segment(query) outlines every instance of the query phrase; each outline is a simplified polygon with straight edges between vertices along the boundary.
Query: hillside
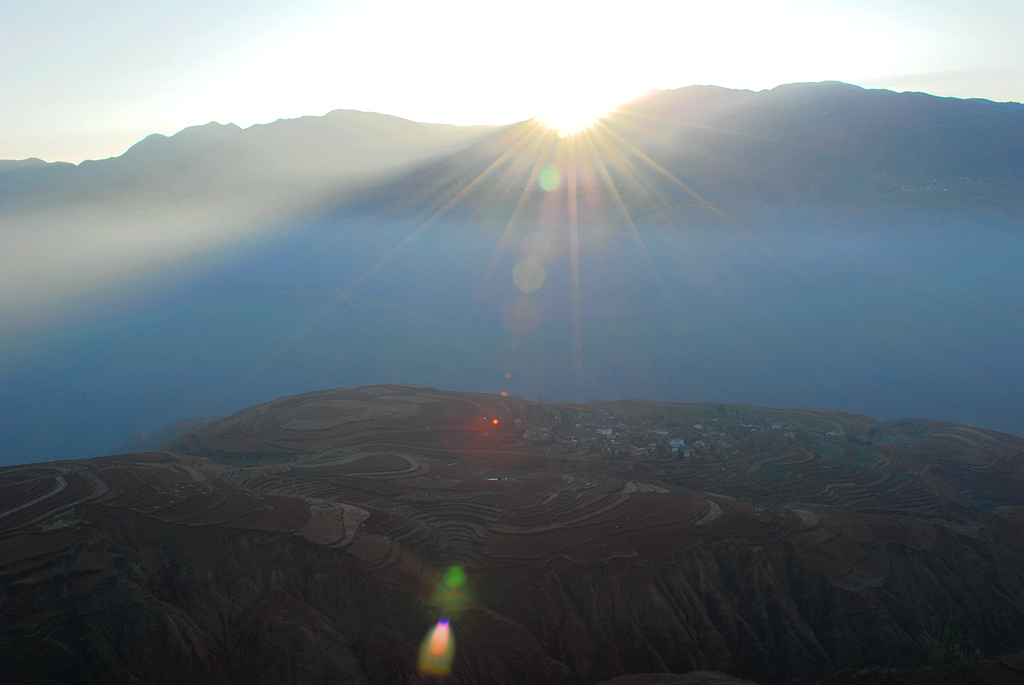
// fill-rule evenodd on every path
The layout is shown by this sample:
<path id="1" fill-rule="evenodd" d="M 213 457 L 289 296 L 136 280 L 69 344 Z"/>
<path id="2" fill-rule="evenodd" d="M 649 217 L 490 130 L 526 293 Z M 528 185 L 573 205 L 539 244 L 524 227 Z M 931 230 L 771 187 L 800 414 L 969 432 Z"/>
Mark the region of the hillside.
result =
<path id="1" fill-rule="evenodd" d="M 416 682 L 415 648 L 438 615 L 450 615 L 458 649 L 451 683 L 589 683 L 629 674 L 716 671 L 761 683 L 861 682 L 858 672 L 875 667 L 1005 675 L 1020 659 L 995 660 L 1023 647 L 1024 439 L 963 425 L 919 420 L 877 422 L 861 415 L 823 410 L 627 401 L 570 405 L 401 384 L 316 392 L 277 400 L 204 425 L 155 452 L 4 468 L 0 473 L 1 668 L 9 682 L 321 682 L 325 679 L 372 683 Z M 672 680 L 651 675 L 622 682 L 729 682 L 722 676 L 696 673 Z M 466 570 L 465 592 L 441 581 L 452 564 Z"/>

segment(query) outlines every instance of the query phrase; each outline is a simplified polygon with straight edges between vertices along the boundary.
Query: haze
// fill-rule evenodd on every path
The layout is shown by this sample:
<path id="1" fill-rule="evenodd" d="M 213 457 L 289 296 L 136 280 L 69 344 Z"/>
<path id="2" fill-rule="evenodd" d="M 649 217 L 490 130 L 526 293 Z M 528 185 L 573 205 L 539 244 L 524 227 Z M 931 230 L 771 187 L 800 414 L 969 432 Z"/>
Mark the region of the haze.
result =
<path id="1" fill-rule="evenodd" d="M 167 424 L 226 414 L 282 395 L 364 384 L 410 383 L 558 400 L 636 398 L 842 409 L 884 419 L 920 416 L 1024 434 L 1024 265 L 1024 105 L 993 100 L 1021 99 L 1020 58 L 1012 48 L 1022 9 L 1016 2 L 978 6 L 781 3 L 597 5 L 424 5 L 398 2 L 299 5 L 286 12 L 270 5 L 51 5 L 10 9 L 0 44 L 8 78 L 0 111 L 0 159 L 0 175 L 0 463 L 94 456 Z M 78 164 L 41 161 L 115 156 Z"/>
<path id="2" fill-rule="evenodd" d="M 1019 0 L 973 3 L 808 0 L 632 3 L 319 0 L 93 4 L 67 0 L 4 8 L 0 17 L 0 638 L 3 682 L 394 683 L 452 676 L 453 682 L 824 685 L 876 683 L 1017 682 L 1024 671 L 1024 249 L 1024 5 Z"/>

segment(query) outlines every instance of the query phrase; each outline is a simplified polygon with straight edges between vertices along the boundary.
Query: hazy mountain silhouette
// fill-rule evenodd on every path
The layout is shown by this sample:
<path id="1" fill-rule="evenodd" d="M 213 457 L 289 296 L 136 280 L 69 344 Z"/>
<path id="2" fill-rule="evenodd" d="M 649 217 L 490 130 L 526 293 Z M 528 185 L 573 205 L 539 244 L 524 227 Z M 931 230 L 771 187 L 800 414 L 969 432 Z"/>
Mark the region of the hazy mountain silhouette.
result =
<path id="1" fill-rule="evenodd" d="M 786 207 L 815 202 L 902 206 L 909 204 L 954 206 L 996 202 L 999 209 L 1020 213 L 1020 187 L 1024 157 L 1024 105 L 937 97 L 924 94 L 869 90 L 840 83 L 790 84 L 758 93 L 698 87 L 657 93 L 636 104 L 636 111 L 676 137 L 673 149 L 682 152 L 669 168 L 683 173 L 685 165 L 708 150 L 708 160 L 747 178 L 758 198 L 773 207 Z M 685 120 L 688 130 L 673 132 L 674 122 L 658 120 Z M 921 193 L 929 182 L 934 184 L 933 193 L 924 198 Z"/>
<path id="2" fill-rule="evenodd" d="M 739 222 L 775 218 L 779 211 L 820 206 L 847 211 L 880 208 L 976 209 L 1018 222 L 1024 208 L 1024 105 L 865 89 L 841 83 L 791 84 L 760 93 L 703 86 L 653 92 L 607 117 L 592 137 L 628 152 L 632 146 L 649 156 L 665 173 L 638 159 L 631 170 L 608 163 L 610 177 L 626 194 L 627 207 L 639 216 L 667 206 L 674 210 L 673 218 L 708 220 L 708 202 Z M 468 183 L 533 128 L 531 121 L 489 137 L 441 164 L 437 160 L 378 191 L 398 199 L 412 189 L 436 187 L 441 179 Z M 509 162 L 490 177 L 481 188 L 522 185 Z M 593 192 L 606 192 L 603 181 L 590 175 L 579 182 Z M 645 192 L 636 196 L 628 194 L 638 171 L 645 175 Z M 370 203 L 380 201 L 381 195 L 371 195 Z"/>
<path id="3" fill-rule="evenodd" d="M 758 93 L 701 86 L 653 93 L 608 118 L 589 138 L 560 139 L 530 123 L 469 129 L 415 123 L 382 115 L 346 111 L 242 129 L 214 124 L 145 139 L 118 158 L 74 165 L 28 161 L 0 163 L 0 210 L 5 246 L 0 258 L 2 462 L 103 454 L 130 437 L 187 417 L 219 415 L 271 397 L 322 387 L 398 381 L 563 398 L 642 396 L 668 400 L 699 399 L 851 409 L 882 417 L 917 415 L 1024 433 L 1024 295 L 1020 287 L 1024 249 L 1024 108 L 1020 104 L 951 99 L 826 83 L 789 85 Z M 525 260 L 543 267 L 542 287 L 526 294 L 514 285 L 513 270 Z M 546 164 L 560 175 L 550 192 L 539 187 L 537 175 Z M 577 239 L 568 229 L 571 205 L 577 207 Z M 577 169 L 575 206 L 568 192 L 572 168 Z"/>
<path id="4" fill-rule="evenodd" d="M 841 83 L 790 84 L 767 91 L 736 91 L 706 85 L 651 93 L 604 119 L 605 126 L 651 156 L 676 177 L 728 204 L 758 201 L 776 208 L 819 202 L 862 202 L 868 204 L 994 204 L 993 209 L 1019 212 L 1024 158 L 1024 105 L 865 89 Z M 173 136 L 151 135 L 118 157 L 73 165 L 32 160 L 0 162 L 0 186 L 7 204 L 39 192 L 52 202 L 79 195 L 171 197 L 184 192 L 189 199 L 226 191 L 293 192 L 336 187 L 345 181 L 368 187 L 385 172 L 449 150 L 448 164 L 434 160 L 409 176 L 423 185 L 435 183 L 437 174 L 453 165 L 475 173 L 520 139 L 533 122 L 506 127 L 460 127 L 412 122 L 388 115 L 338 110 L 323 116 L 279 121 L 246 129 L 213 123 L 186 129 Z M 685 198 L 685 192 L 660 177 L 657 188 Z"/>
<path id="5" fill-rule="evenodd" d="M 179 197 L 198 199 L 225 192 L 297 192 L 331 186 L 344 179 L 366 182 L 388 170 L 453 148 L 486 134 L 492 127 L 459 127 L 441 124 L 422 124 L 387 115 L 338 109 L 321 117 L 304 117 L 241 129 L 233 124 L 212 123 L 187 128 L 170 137 L 158 134 L 150 135 L 118 157 L 72 165 L 64 163 L 45 164 L 37 160 L 4 163 L 0 168 L 0 188 L 7 190 L 7 201 L 34 199 L 59 203 L 70 198 L 138 196 L 152 200 Z M 17 190 L 30 198 L 16 197 L 12 191 Z"/>

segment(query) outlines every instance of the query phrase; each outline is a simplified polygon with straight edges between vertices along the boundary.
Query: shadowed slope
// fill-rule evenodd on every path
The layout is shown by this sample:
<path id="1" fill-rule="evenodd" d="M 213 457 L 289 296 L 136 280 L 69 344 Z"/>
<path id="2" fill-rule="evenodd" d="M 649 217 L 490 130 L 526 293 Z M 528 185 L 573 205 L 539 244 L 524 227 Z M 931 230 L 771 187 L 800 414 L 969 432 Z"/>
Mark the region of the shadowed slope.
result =
<path id="1" fill-rule="evenodd" d="M 415 682 L 415 647 L 439 615 L 449 616 L 458 647 L 453 683 L 587 683 L 633 673 L 642 682 L 720 681 L 726 676 L 688 672 L 714 670 L 763 683 L 810 683 L 843 669 L 912 667 L 994 657 L 1021 647 L 1024 439 L 960 425 L 910 420 L 880 424 L 860 415 L 820 410 L 779 410 L 733 405 L 681 405 L 641 401 L 564 405 L 406 385 L 387 385 L 316 392 L 277 400 L 208 424 L 152 453 L 0 469 L 0 576 L 4 611 L 2 668 L 16 681 L 85 682 L 258 682 Z M 461 609 L 438 591 L 441 574 L 456 563 L 470 578 Z M 670 454 L 668 440 L 685 442 L 686 453 Z"/>

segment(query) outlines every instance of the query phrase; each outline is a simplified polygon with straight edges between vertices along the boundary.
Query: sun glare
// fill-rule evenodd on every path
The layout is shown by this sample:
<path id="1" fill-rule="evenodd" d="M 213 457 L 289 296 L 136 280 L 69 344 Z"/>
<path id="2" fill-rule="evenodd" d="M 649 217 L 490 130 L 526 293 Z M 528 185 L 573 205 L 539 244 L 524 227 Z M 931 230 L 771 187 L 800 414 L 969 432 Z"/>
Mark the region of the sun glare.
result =
<path id="1" fill-rule="evenodd" d="M 602 111 L 595 111 L 584 106 L 574 106 L 570 104 L 553 109 L 540 117 L 543 124 L 548 128 L 556 132 L 561 137 L 567 137 L 589 128 L 595 124 L 606 112 Z"/>
<path id="2" fill-rule="evenodd" d="M 538 118 L 544 126 L 564 138 L 592 128 L 598 121 L 605 118 L 616 111 L 624 104 L 642 95 L 645 91 L 624 85 L 613 83 L 615 77 L 609 76 L 605 84 L 588 77 L 579 77 L 576 81 L 566 84 L 551 84 L 544 88 L 543 97 L 544 106 Z"/>
<path id="3" fill-rule="evenodd" d="M 588 129 L 610 113 L 616 108 L 619 102 L 611 102 L 583 94 L 566 93 L 557 101 L 548 103 L 544 111 L 538 118 L 546 127 L 564 138 Z"/>

